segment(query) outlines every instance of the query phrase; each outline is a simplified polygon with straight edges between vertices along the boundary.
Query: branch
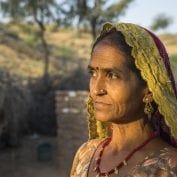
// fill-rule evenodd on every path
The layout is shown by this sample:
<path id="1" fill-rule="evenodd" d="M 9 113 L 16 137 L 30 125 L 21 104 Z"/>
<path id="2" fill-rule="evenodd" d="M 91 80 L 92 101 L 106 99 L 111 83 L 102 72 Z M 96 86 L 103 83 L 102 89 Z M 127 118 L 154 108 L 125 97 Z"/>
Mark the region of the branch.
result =
<path id="1" fill-rule="evenodd" d="M 104 15 L 103 16 L 110 18 L 118 17 L 119 16 L 125 13 L 126 9 L 127 9 L 129 4 L 134 1 L 132 0 L 123 0 L 118 3 L 110 5 L 105 11 L 107 12 L 102 14 Z"/>

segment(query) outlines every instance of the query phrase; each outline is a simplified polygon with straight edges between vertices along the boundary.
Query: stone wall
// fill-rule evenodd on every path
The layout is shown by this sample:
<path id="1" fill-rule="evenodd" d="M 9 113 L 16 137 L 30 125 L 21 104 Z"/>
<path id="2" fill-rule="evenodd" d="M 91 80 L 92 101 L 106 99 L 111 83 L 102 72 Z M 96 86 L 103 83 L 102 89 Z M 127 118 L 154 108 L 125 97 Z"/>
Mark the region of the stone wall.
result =
<path id="1" fill-rule="evenodd" d="M 87 124 L 86 101 L 88 93 L 87 91 L 57 91 L 56 94 L 56 112 L 57 116 L 58 132 L 58 164 L 60 177 L 69 177 L 69 175 L 71 168 L 73 159 L 76 152 L 78 148 L 83 142 L 87 141 L 88 137 Z"/>

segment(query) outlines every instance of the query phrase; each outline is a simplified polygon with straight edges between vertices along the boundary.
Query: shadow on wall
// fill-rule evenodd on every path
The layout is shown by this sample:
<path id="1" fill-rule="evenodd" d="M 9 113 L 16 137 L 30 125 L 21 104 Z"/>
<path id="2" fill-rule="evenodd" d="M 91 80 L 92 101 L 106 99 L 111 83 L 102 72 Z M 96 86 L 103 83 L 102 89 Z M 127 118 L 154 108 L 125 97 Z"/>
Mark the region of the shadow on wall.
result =
<path id="1" fill-rule="evenodd" d="M 29 115 L 29 129 L 31 134 L 35 133 L 45 135 L 55 136 L 57 133 L 56 117 L 55 112 L 55 102 L 54 89 L 52 86 L 52 78 L 50 78 L 49 82 L 46 86 L 46 84 L 43 79 L 44 78 L 41 78 L 35 81 L 30 83 L 29 82 L 28 89 L 30 90 L 31 94 L 31 103 Z"/>

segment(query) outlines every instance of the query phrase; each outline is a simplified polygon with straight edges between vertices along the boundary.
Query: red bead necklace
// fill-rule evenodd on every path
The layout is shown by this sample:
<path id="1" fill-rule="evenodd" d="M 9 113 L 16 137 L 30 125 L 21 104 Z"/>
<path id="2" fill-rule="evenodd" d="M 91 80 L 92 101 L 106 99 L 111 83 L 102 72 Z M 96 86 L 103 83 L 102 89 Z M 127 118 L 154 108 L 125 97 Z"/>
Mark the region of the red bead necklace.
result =
<path id="1" fill-rule="evenodd" d="M 103 176 L 108 177 L 112 174 L 115 173 L 113 174 L 118 174 L 119 170 L 122 166 L 126 166 L 127 165 L 127 161 L 133 156 L 133 154 L 142 148 L 149 142 L 154 138 L 157 136 L 157 132 L 156 131 L 152 133 L 147 140 L 145 140 L 142 144 L 138 146 L 134 149 L 125 157 L 123 161 L 119 163 L 116 167 L 112 169 L 107 172 L 101 172 L 100 167 L 101 159 L 106 146 L 108 146 L 109 145 L 111 141 L 111 137 L 107 138 L 104 142 L 99 153 L 98 158 L 96 158 L 96 168 L 95 166 L 94 170 L 97 174 L 96 177 L 98 177 Z"/>

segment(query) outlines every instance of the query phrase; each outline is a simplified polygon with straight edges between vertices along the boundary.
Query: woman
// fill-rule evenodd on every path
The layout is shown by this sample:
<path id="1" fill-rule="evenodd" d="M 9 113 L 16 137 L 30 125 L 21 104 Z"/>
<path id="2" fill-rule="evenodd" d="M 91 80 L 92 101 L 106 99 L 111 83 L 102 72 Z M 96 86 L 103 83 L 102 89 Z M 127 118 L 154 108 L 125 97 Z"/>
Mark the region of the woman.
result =
<path id="1" fill-rule="evenodd" d="M 177 144 L 177 94 L 174 80 L 165 48 L 159 39 L 150 31 L 134 24 L 122 23 L 115 25 L 107 23 L 103 27 L 102 31 L 93 46 L 90 62 L 88 68 L 91 75 L 90 82 L 90 97 L 88 103 L 90 140 L 80 147 L 75 157 L 71 173 L 71 177 L 99 177 L 103 176 L 110 177 L 118 176 L 125 177 L 161 177 L 177 177 L 177 171 Z"/>

